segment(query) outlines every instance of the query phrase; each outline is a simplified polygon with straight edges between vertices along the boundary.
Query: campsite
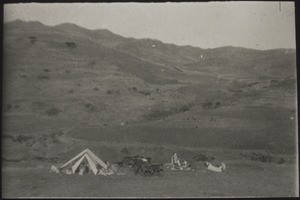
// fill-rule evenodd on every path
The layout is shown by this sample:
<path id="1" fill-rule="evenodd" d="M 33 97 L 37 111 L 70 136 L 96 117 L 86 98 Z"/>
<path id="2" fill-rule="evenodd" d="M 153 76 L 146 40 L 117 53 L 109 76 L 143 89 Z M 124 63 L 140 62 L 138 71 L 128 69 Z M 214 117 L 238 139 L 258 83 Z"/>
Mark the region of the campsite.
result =
<path id="1" fill-rule="evenodd" d="M 16 19 L 4 22 L 3 50 L 4 58 L 3 62 L 2 165 L 2 198 L 23 197 L 104 197 L 174 197 L 196 197 L 200 198 L 219 197 L 298 197 L 297 105 L 296 48 L 275 48 L 265 50 L 234 46 L 224 46 L 207 48 L 163 42 L 157 39 L 126 37 L 105 28 L 90 29 L 70 22 L 51 25 L 38 21 Z"/>

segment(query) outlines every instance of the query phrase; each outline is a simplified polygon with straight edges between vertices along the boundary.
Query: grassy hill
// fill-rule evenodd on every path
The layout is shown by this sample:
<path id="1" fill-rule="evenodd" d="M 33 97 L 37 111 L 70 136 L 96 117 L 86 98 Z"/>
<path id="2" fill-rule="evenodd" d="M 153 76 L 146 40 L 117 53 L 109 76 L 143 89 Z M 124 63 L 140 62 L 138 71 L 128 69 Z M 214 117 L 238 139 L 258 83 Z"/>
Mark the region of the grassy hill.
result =
<path id="1" fill-rule="evenodd" d="M 87 147 L 90 141 L 104 141 L 110 143 L 129 144 L 169 145 L 191 147 L 202 147 L 214 149 L 256 149 L 280 153 L 294 153 L 295 149 L 296 98 L 295 81 L 296 57 L 294 49 L 255 50 L 237 47 L 224 47 L 209 49 L 187 46 L 179 46 L 163 43 L 157 40 L 126 38 L 115 34 L 107 30 L 90 30 L 68 23 L 50 27 L 37 22 L 25 22 L 19 20 L 4 24 L 4 78 L 3 121 L 4 153 L 7 159 L 21 159 L 39 156 L 50 157 L 74 148 L 73 144 L 61 139 L 61 135 L 85 141 Z"/>

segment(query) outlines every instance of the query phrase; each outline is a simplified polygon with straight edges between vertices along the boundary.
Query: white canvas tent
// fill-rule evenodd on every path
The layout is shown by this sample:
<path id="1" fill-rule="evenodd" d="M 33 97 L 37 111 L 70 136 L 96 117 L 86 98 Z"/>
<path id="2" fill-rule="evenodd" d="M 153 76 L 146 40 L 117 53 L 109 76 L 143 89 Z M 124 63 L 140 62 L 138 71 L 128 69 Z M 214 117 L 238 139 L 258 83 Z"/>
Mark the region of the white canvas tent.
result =
<path id="1" fill-rule="evenodd" d="M 100 173 L 100 174 L 105 175 L 105 172 L 103 171 L 107 171 L 108 166 L 92 152 L 88 149 L 86 149 L 73 158 L 71 159 L 60 167 L 59 170 L 62 171 L 66 170 L 71 171 L 71 174 L 75 174 L 77 170 L 81 163 L 86 162 L 88 165 L 91 171 L 96 175 Z M 99 169 L 101 168 L 104 168 L 104 170 Z"/>

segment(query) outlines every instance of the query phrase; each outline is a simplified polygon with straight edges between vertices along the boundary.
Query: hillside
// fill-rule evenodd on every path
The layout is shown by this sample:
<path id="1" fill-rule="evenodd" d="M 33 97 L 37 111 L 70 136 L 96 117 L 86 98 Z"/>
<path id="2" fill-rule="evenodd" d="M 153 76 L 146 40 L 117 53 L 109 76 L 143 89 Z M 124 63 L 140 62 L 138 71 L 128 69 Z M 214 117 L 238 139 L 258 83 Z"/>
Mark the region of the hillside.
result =
<path id="1" fill-rule="evenodd" d="M 296 55 L 294 49 L 276 49 L 263 51 L 238 47 L 224 47 L 209 49 L 187 46 L 179 46 L 163 43 L 157 40 L 126 38 L 106 30 L 90 30 L 68 23 L 50 27 L 37 22 L 25 22 L 18 20 L 4 24 L 4 82 L 3 119 L 4 154 L 7 159 L 19 159 L 38 156 L 50 157 L 60 152 L 67 151 L 73 147 L 60 139 L 60 134 L 68 133 L 68 137 L 86 140 L 126 143 L 185 146 L 194 147 L 241 149 L 261 149 L 274 152 L 291 153 L 295 152 L 296 92 Z"/>

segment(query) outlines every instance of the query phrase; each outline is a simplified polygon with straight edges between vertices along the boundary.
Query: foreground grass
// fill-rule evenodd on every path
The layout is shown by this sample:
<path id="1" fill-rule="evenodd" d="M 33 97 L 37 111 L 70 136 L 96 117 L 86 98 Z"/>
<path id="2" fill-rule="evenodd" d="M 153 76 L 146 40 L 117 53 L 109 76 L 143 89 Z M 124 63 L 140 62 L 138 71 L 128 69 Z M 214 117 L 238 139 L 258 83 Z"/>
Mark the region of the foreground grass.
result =
<path id="1" fill-rule="evenodd" d="M 165 170 L 162 176 L 144 177 L 139 175 L 135 176 L 132 171 L 126 171 L 126 175 L 113 175 L 108 177 L 89 175 L 80 176 L 78 175 L 50 174 L 48 165 L 38 168 L 23 168 L 19 164 L 19 168 L 8 166 L 3 169 L 3 197 L 278 197 L 297 196 L 295 182 L 296 164 L 282 164 L 266 163 L 242 160 L 233 160 L 231 161 L 226 161 L 227 167 L 226 171 L 222 173 L 216 173 L 208 171 L 204 167 L 200 168 L 198 172 L 185 171 L 171 171 Z"/>

